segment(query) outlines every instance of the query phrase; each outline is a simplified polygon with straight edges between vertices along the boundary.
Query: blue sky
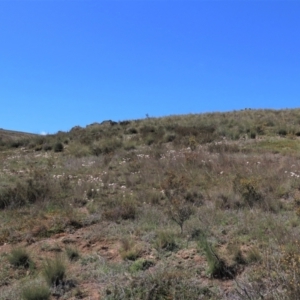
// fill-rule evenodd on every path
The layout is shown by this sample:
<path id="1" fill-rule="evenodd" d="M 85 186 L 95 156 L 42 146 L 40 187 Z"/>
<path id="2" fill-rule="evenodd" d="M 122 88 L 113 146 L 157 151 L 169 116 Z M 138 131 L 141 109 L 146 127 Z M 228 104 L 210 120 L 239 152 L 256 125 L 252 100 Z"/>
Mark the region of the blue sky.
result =
<path id="1" fill-rule="evenodd" d="M 128 0 L 88 0 L 80 1 L 64 0 L 0 1 L 0 128 L 37 133 L 54 133 L 60 130 L 67 131 L 76 125 L 85 126 L 91 123 L 111 119 L 115 121 L 144 118 L 146 114 L 153 117 L 180 114 L 237 110 L 247 108 L 295 108 L 300 106 L 300 1 L 252 0 L 220 1 Z"/>

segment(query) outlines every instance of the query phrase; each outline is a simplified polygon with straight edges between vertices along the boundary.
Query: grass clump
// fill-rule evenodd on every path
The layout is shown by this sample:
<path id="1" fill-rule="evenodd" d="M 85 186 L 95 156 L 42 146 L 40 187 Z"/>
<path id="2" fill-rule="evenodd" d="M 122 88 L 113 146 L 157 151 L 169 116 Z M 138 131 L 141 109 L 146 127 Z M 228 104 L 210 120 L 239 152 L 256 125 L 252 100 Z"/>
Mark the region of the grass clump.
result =
<path id="1" fill-rule="evenodd" d="M 60 142 L 56 142 L 58 143 L 55 143 L 53 148 L 54 152 L 62 152 L 64 149 L 64 147 L 62 143 Z"/>
<path id="2" fill-rule="evenodd" d="M 28 268 L 34 265 L 26 249 L 22 248 L 16 248 L 14 249 L 13 249 L 8 257 L 9 263 L 15 267 L 21 267 Z"/>
<path id="3" fill-rule="evenodd" d="M 177 245 L 175 239 L 175 235 L 173 232 L 167 231 L 159 231 L 157 234 L 156 240 L 155 241 L 155 245 L 156 249 L 160 250 L 173 251 L 177 248 Z"/>
<path id="4" fill-rule="evenodd" d="M 66 275 L 66 266 L 63 260 L 60 256 L 56 256 L 56 258 L 52 260 L 51 259 L 47 259 L 43 266 L 43 274 L 46 281 L 49 286 L 57 286 L 62 283 L 64 282 Z"/>
<path id="5" fill-rule="evenodd" d="M 24 205 L 44 201 L 48 196 L 49 198 L 53 189 L 51 185 L 49 175 L 43 170 L 35 169 L 31 171 L 30 177 L 25 180 L 23 179 L 18 179 L 16 182 L 4 187 L 0 187 L 0 209 L 13 208 L 24 206 Z"/>
<path id="6" fill-rule="evenodd" d="M 177 270 L 171 269 L 167 270 L 159 270 L 152 274 L 141 273 L 136 276 L 128 285 L 124 286 L 117 284 L 106 290 L 105 299 L 115 300 L 113 299 L 146 299 L 150 300 L 177 299 L 188 299 L 193 300 L 202 299 L 206 300 L 213 299 L 213 292 L 207 288 L 198 284 L 196 285 L 190 281 L 185 279 L 185 274 Z"/>
<path id="7" fill-rule="evenodd" d="M 46 300 L 50 299 L 50 291 L 48 287 L 43 285 L 39 285 L 35 284 L 36 285 L 31 285 L 24 288 L 22 292 L 22 299 L 27 300 Z"/>
<path id="8" fill-rule="evenodd" d="M 119 221 L 120 219 L 125 220 L 133 220 L 136 218 L 137 212 L 137 204 L 135 200 L 130 198 L 131 197 L 126 197 L 123 199 L 118 199 L 112 206 L 105 209 L 104 212 L 104 216 L 107 220 L 114 221 Z"/>
<path id="9" fill-rule="evenodd" d="M 206 237 L 202 235 L 199 239 L 199 244 L 198 244 L 202 250 L 203 250 L 207 260 L 208 266 L 207 272 L 210 276 L 214 278 L 225 279 L 231 279 L 235 277 L 235 271 L 233 267 L 227 265 L 225 261 L 221 258 L 219 256 L 213 248 L 213 247 L 208 241 Z"/>
<path id="10" fill-rule="evenodd" d="M 67 256 L 70 261 L 74 261 L 78 259 L 80 257 L 79 253 L 77 249 L 72 247 L 66 247 L 66 250 L 65 248 Z"/>
<path id="11" fill-rule="evenodd" d="M 125 237 L 121 241 L 122 247 L 121 245 L 120 253 L 121 257 L 125 260 L 129 260 L 134 261 L 138 259 L 141 255 L 142 253 L 142 249 L 139 245 L 135 243 L 130 239 Z"/>
<path id="12" fill-rule="evenodd" d="M 263 199 L 262 195 L 258 189 L 258 186 L 259 178 L 247 178 L 238 176 L 234 179 L 233 186 L 234 192 L 240 194 L 246 205 L 250 206 L 248 207 L 253 207 L 255 203 L 256 203 Z"/>
<path id="13" fill-rule="evenodd" d="M 285 272 L 285 276 L 281 278 L 283 286 L 286 288 L 287 295 L 289 296 L 289 299 L 300 299 L 300 287 L 299 283 L 300 279 L 300 250 L 299 252 L 300 243 L 297 239 L 290 248 L 291 249 L 286 249 L 282 250 L 281 267 Z"/>
<path id="14" fill-rule="evenodd" d="M 153 261 L 141 258 L 133 262 L 133 263 L 130 267 L 130 271 L 134 273 L 140 271 L 144 271 L 148 269 L 154 265 L 154 263 Z"/>
<path id="15" fill-rule="evenodd" d="M 101 141 L 99 141 L 92 143 L 91 147 L 91 151 L 93 155 L 97 156 L 102 155 L 114 153 L 117 149 L 121 148 L 123 144 L 122 141 L 116 138 L 113 138 L 109 139 L 104 139 Z"/>
<path id="16" fill-rule="evenodd" d="M 250 248 L 247 254 L 247 255 L 246 259 L 247 263 L 253 263 L 260 262 L 262 259 L 259 249 L 257 247 L 253 247 L 251 248 Z"/>

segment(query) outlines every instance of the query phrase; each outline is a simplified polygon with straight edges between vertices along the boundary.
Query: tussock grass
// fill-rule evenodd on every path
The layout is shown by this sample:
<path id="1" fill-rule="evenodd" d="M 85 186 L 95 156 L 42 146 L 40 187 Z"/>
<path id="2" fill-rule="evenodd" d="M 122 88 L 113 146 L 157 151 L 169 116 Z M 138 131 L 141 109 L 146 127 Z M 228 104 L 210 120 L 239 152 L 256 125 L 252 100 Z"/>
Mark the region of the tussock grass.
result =
<path id="1" fill-rule="evenodd" d="M 22 267 L 26 268 L 33 267 L 33 262 L 25 248 L 13 248 L 11 252 L 8 257 L 8 259 L 11 265 L 12 265 L 15 267 Z"/>
<path id="2" fill-rule="evenodd" d="M 48 287 L 41 285 L 35 284 L 37 285 L 30 285 L 26 287 L 22 290 L 22 299 L 27 300 L 46 300 L 50 299 L 50 291 Z"/>
<path id="3" fill-rule="evenodd" d="M 57 255 L 53 260 L 48 259 L 44 262 L 43 269 L 43 274 L 46 281 L 49 286 L 58 286 L 59 284 L 63 284 L 65 279 L 66 279 L 66 267 L 65 263 L 62 258 L 62 257 Z"/>

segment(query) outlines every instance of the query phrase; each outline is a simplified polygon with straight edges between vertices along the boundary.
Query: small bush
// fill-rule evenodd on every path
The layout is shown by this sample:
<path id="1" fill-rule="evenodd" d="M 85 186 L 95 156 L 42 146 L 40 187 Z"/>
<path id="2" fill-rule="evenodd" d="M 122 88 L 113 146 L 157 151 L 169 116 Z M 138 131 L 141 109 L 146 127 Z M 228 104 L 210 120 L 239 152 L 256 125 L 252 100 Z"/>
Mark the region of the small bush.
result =
<path id="1" fill-rule="evenodd" d="M 168 143 L 168 142 L 172 142 L 176 139 L 176 135 L 174 134 L 167 134 L 164 139 L 164 141 Z"/>
<path id="2" fill-rule="evenodd" d="M 143 137 L 145 137 L 150 133 L 155 133 L 157 130 L 157 128 L 153 126 L 150 126 L 146 125 L 140 128 L 140 133 L 141 133 Z"/>
<path id="3" fill-rule="evenodd" d="M 136 260 L 130 267 L 130 271 L 134 273 L 135 272 L 141 271 L 145 271 L 146 270 L 154 265 L 154 262 L 150 260 L 142 259 L 143 258 Z"/>
<path id="4" fill-rule="evenodd" d="M 174 251 L 177 247 L 177 245 L 175 241 L 175 234 L 169 231 L 159 231 L 156 238 L 155 243 L 155 247 L 159 250 Z"/>
<path id="5" fill-rule="evenodd" d="M 25 139 L 19 139 L 17 140 L 11 141 L 10 143 L 10 147 L 13 148 L 20 148 L 18 147 L 26 146 L 29 142 L 29 140 Z"/>
<path id="6" fill-rule="evenodd" d="M 78 250 L 76 248 L 70 247 L 66 247 L 66 253 L 70 261 L 73 261 L 78 259 L 80 255 L 79 254 Z"/>
<path id="7" fill-rule="evenodd" d="M 278 134 L 282 136 L 286 136 L 288 133 L 286 129 L 281 128 L 278 130 Z"/>
<path id="8" fill-rule="evenodd" d="M 245 203 L 251 207 L 257 202 L 263 199 L 262 194 L 259 192 L 258 187 L 259 178 L 254 178 L 252 177 L 248 178 L 237 176 L 236 177 L 233 182 L 233 188 L 234 192 L 240 194 L 245 202 Z"/>
<path id="9" fill-rule="evenodd" d="M 68 153 L 69 153 L 77 158 L 85 157 L 91 155 L 91 151 L 90 147 L 79 143 L 73 143 L 75 142 L 71 143 L 70 144 L 68 147 Z"/>
<path id="10" fill-rule="evenodd" d="M 18 206 L 23 206 L 28 203 L 32 203 L 44 200 L 46 196 L 50 194 L 50 188 L 47 176 L 44 174 L 38 172 L 32 176 L 34 177 L 28 179 L 25 181 L 17 181 L 14 186 L 10 186 L 5 188 L 0 189 L 0 209 L 11 208 L 20 207 Z"/>
<path id="11" fill-rule="evenodd" d="M 195 151 L 197 147 L 197 142 L 195 136 L 190 136 L 189 139 L 189 146 L 192 151 Z"/>
<path id="12" fill-rule="evenodd" d="M 45 278 L 45 279 L 49 286 L 56 286 L 64 282 L 66 274 L 66 267 L 61 257 L 57 256 L 54 260 L 47 259 L 43 266 L 43 274 Z"/>
<path id="13" fill-rule="evenodd" d="M 13 201 L 12 200 L 14 193 L 13 189 L 8 187 L 9 188 L 1 188 L 0 191 L 0 209 L 5 209 L 5 208 L 10 206 Z"/>
<path id="14" fill-rule="evenodd" d="M 55 142 L 54 148 L 54 152 L 62 152 L 64 149 L 64 147 L 62 143 L 61 142 L 57 142 L 56 144 Z"/>
<path id="15" fill-rule="evenodd" d="M 102 154 L 109 154 L 113 153 L 118 149 L 122 147 L 122 141 L 116 138 L 109 138 L 111 139 L 107 139 L 100 141 L 94 142 L 91 147 L 91 151 L 93 155 L 98 156 Z"/>
<path id="16" fill-rule="evenodd" d="M 248 263 L 257 262 L 261 261 L 262 259 L 259 249 L 255 247 L 251 247 L 253 248 L 250 248 L 247 254 L 246 260 Z"/>
<path id="17" fill-rule="evenodd" d="M 22 294 L 22 298 L 25 300 L 46 300 L 50 299 L 50 291 L 48 287 L 41 285 L 37 285 L 37 284 L 33 286 L 29 286 L 23 289 Z"/>
<path id="18" fill-rule="evenodd" d="M 131 220 L 135 219 L 137 212 L 137 205 L 135 201 L 129 198 L 125 198 L 125 199 L 117 201 L 113 207 L 107 208 L 104 212 L 104 216 L 107 220 L 116 221 L 120 220 L 121 219 L 126 220 L 131 219 Z"/>
<path id="19" fill-rule="evenodd" d="M 199 242 L 198 244 L 200 248 L 204 251 L 207 261 L 208 265 L 208 269 L 207 272 L 210 276 L 214 278 L 225 279 L 230 279 L 234 278 L 236 271 L 234 267 L 228 266 L 224 260 L 219 257 L 219 256 L 213 248 L 213 246 L 208 242 L 206 237 L 203 235 L 199 238 Z"/>
<path id="20" fill-rule="evenodd" d="M 217 195 L 215 203 L 217 208 L 224 209 L 237 209 L 241 207 L 242 207 L 242 201 L 238 195 L 232 194 L 227 194 L 219 193 L 221 194 Z"/>
<path id="21" fill-rule="evenodd" d="M 41 146 L 43 145 L 36 145 L 34 149 L 34 150 L 38 152 L 39 151 L 41 151 L 43 147 Z"/>
<path id="22" fill-rule="evenodd" d="M 282 250 L 281 269 L 285 272 L 285 276 L 281 276 L 282 282 L 283 287 L 285 287 L 287 295 L 288 295 L 288 299 L 299 299 L 300 295 L 300 287 L 299 283 L 300 279 L 300 242 L 296 239 L 290 249 L 286 249 Z"/>
<path id="23" fill-rule="evenodd" d="M 45 151 L 49 151 L 52 150 L 52 146 L 50 144 L 46 144 L 43 146 L 43 150 Z"/>
<path id="24" fill-rule="evenodd" d="M 25 249 L 21 248 L 16 248 L 12 250 L 8 258 L 9 261 L 11 265 L 12 265 L 15 267 L 21 267 L 28 268 L 31 266 L 33 266 L 33 264 L 29 255 Z"/>
<path id="25" fill-rule="evenodd" d="M 145 144 L 149 146 L 153 144 L 155 142 L 155 138 L 151 135 L 149 136 L 145 139 Z"/>
<path id="26" fill-rule="evenodd" d="M 137 134 L 138 132 L 138 130 L 136 128 L 132 127 L 127 130 L 126 131 L 127 134 Z"/>
<path id="27" fill-rule="evenodd" d="M 171 204 L 169 209 L 167 212 L 169 216 L 173 221 L 179 225 L 181 230 L 181 235 L 183 232 L 183 226 L 185 222 L 186 221 L 190 218 L 193 213 L 193 211 L 192 207 L 189 203 L 185 201 L 181 201 L 176 199 L 176 200 L 171 201 Z"/>
<path id="28" fill-rule="evenodd" d="M 123 259 L 134 261 L 140 257 L 142 253 L 142 250 L 140 246 L 136 244 L 131 240 L 125 237 L 121 240 L 122 246 L 120 250 L 120 254 Z"/>
<path id="29" fill-rule="evenodd" d="M 239 146 L 237 144 L 223 143 L 212 143 L 208 145 L 208 151 L 212 153 L 237 153 L 241 151 Z"/>
<path id="30" fill-rule="evenodd" d="M 126 141 L 128 142 L 124 143 L 124 149 L 127 151 L 136 149 L 136 142 L 132 141 Z"/>
<path id="31" fill-rule="evenodd" d="M 184 278 L 186 276 L 181 271 L 169 269 L 167 270 L 159 270 L 149 275 L 142 273 L 137 275 L 130 283 L 131 284 L 125 286 L 117 283 L 112 286 L 108 289 L 106 291 L 105 299 L 122 299 L 126 300 L 135 299 L 159 300 L 176 299 L 183 299 L 196 300 L 201 299 L 206 300 L 211 299 L 215 299 L 212 292 L 206 287 L 201 286 L 201 284 L 196 284 L 192 281 Z"/>

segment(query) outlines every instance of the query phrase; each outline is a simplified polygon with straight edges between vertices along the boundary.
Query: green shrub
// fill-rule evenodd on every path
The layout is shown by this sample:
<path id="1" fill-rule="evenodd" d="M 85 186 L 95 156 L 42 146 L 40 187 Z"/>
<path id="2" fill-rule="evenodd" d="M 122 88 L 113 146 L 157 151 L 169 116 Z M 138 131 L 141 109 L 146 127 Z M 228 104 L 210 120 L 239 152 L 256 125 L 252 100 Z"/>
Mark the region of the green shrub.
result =
<path id="1" fill-rule="evenodd" d="M 50 193 L 50 187 L 48 175 L 44 171 L 40 172 L 39 170 L 35 170 L 32 175 L 33 176 L 25 181 L 18 180 L 14 185 L 3 188 L 0 189 L 0 210 L 8 207 L 11 208 L 22 206 L 28 203 L 33 203 L 44 200 Z"/>
<path id="2" fill-rule="evenodd" d="M 122 141 L 116 138 L 107 138 L 107 139 L 99 141 L 93 143 L 91 147 L 91 151 L 93 155 L 98 156 L 102 154 L 108 154 L 113 153 L 118 149 L 122 147 Z"/>
<path id="3" fill-rule="evenodd" d="M 197 137 L 197 141 L 201 143 L 207 143 L 212 142 L 215 138 L 215 127 L 210 125 L 190 126 L 183 126 L 180 125 L 176 126 L 175 131 L 176 135 L 182 138 L 190 136 L 192 136 L 196 139 Z"/>
<path id="4" fill-rule="evenodd" d="M 69 153 L 77 158 L 80 158 L 85 157 L 91 155 L 91 150 L 89 146 L 74 142 L 71 142 L 67 149 L 68 153 Z"/>
<path id="5" fill-rule="evenodd" d="M 17 189 L 19 184 L 18 183 L 16 188 L 9 187 L 3 188 L 0 189 L 0 209 L 4 209 L 15 205 L 24 205 L 26 202 L 26 197 L 22 187 L 22 193 L 18 195 L 16 193 L 16 189 Z"/>
<path id="6" fill-rule="evenodd" d="M 181 271 L 175 270 L 168 268 L 168 270 L 159 270 L 154 273 L 150 274 L 141 273 L 136 275 L 134 279 L 127 285 L 117 283 L 106 290 L 106 295 L 104 295 L 104 299 L 110 300 L 125 299 L 123 300 L 140 299 L 154 300 L 181 299 L 197 300 L 200 299 L 206 300 L 218 298 L 213 298 L 213 292 L 206 287 L 201 286 L 199 283 L 196 284 L 190 280 L 185 278 L 185 274 Z"/>
<path id="7" fill-rule="evenodd" d="M 43 147 L 41 146 L 43 145 L 35 145 L 35 146 L 34 150 L 37 151 L 41 151 Z"/>
<path id="8" fill-rule="evenodd" d="M 285 276 L 280 276 L 282 286 L 285 288 L 288 299 L 300 299 L 300 287 L 299 283 L 300 279 L 300 243 L 298 240 L 294 240 L 292 246 L 291 244 L 290 249 L 287 247 L 282 249 L 280 265 L 281 272 L 285 274 Z"/>
<path id="9" fill-rule="evenodd" d="M 34 203 L 38 201 L 43 201 L 50 193 L 50 186 L 48 182 L 46 177 L 38 179 L 34 178 L 28 179 L 27 184 L 27 199 L 29 203 Z"/>
<path id="10" fill-rule="evenodd" d="M 241 151 L 239 146 L 237 144 L 223 143 L 210 143 L 208 146 L 208 151 L 212 153 L 237 153 Z"/>
<path id="11" fill-rule="evenodd" d="M 106 219 L 109 220 L 113 221 L 117 221 L 121 219 L 126 220 L 131 219 L 131 220 L 135 219 L 137 212 L 137 202 L 130 198 L 125 197 L 127 198 L 120 200 L 116 201 L 113 206 L 105 209 L 103 214 Z"/>
<path id="12" fill-rule="evenodd" d="M 164 141 L 168 143 L 169 142 L 173 142 L 176 138 L 176 134 L 168 134 L 164 137 Z"/>
<path id="13" fill-rule="evenodd" d="M 200 191 L 191 189 L 192 190 L 187 190 L 187 191 L 184 195 L 184 200 L 185 200 L 187 204 L 191 204 L 195 206 L 199 206 L 203 205 L 204 200 L 204 196 L 203 195 Z"/>
<path id="14" fill-rule="evenodd" d="M 142 250 L 140 246 L 136 244 L 130 239 L 126 237 L 124 237 L 121 241 L 122 246 L 121 247 L 120 252 L 121 258 L 129 260 L 134 261 L 140 257 L 142 253 Z"/>
<path id="15" fill-rule="evenodd" d="M 17 148 L 23 145 L 22 144 L 20 141 L 13 141 L 10 143 L 10 147 L 13 148 Z"/>
<path id="16" fill-rule="evenodd" d="M 14 250 L 13 248 L 8 258 L 8 259 L 11 265 L 12 265 L 15 267 L 22 267 L 26 268 L 33 267 L 33 263 L 29 255 L 25 249 L 23 248 L 15 248 Z"/>
<path id="17" fill-rule="evenodd" d="M 54 148 L 54 152 L 62 152 L 64 149 L 64 147 L 62 143 L 61 142 L 57 142 L 56 144 L 55 142 Z"/>
<path id="18" fill-rule="evenodd" d="M 159 231 L 155 240 L 155 247 L 159 250 L 173 251 L 178 248 L 175 240 L 175 234 L 169 231 Z"/>
<path id="19" fill-rule="evenodd" d="M 136 149 L 136 142 L 134 141 L 130 141 L 132 140 L 125 142 L 124 145 L 124 149 L 127 151 Z"/>
<path id="20" fill-rule="evenodd" d="M 89 187 L 86 192 L 86 195 L 89 200 L 90 200 L 96 197 L 98 193 L 97 192 L 96 188 Z"/>
<path id="21" fill-rule="evenodd" d="M 76 248 L 70 247 L 66 247 L 66 250 L 65 248 L 67 256 L 71 262 L 72 261 L 77 260 L 79 257 L 80 256 L 78 250 Z"/>
<path id="22" fill-rule="evenodd" d="M 146 125 L 140 128 L 140 133 L 141 133 L 143 137 L 145 137 L 150 133 L 155 133 L 157 130 L 157 128 L 153 126 Z"/>
<path id="23" fill-rule="evenodd" d="M 154 263 L 153 261 L 141 258 L 142 259 L 136 259 L 138 260 L 134 261 L 130 267 L 130 271 L 134 273 L 135 272 L 141 271 L 145 271 L 146 270 L 154 265 Z"/>
<path id="24" fill-rule="evenodd" d="M 11 208 L 22 206 L 29 203 L 33 203 L 45 200 L 49 195 L 50 197 L 52 187 L 49 179 L 49 175 L 43 170 L 34 170 L 30 178 L 25 181 L 17 181 L 14 186 L 9 186 L 4 188 L 0 188 L 0 209 Z"/>
<path id="25" fill-rule="evenodd" d="M 250 177 L 248 178 L 237 175 L 233 182 L 233 188 L 234 192 L 240 194 L 245 202 L 245 203 L 251 207 L 263 198 L 261 193 L 259 192 L 258 187 L 259 178 Z"/>
<path id="26" fill-rule="evenodd" d="M 38 285 L 37 284 L 33 285 L 30 285 L 23 289 L 22 294 L 22 298 L 25 300 L 46 300 L 50 299 L 50 291 L 48 287 L 42 285 Z"/>
<path id="27" fill-rule="evenodd" d="M 138 130 L 136 128 L 132 127 L 128 129 L 127 129 L 125 133 L 128 134 L 137 134 L 138 132 Z"/>
<path id="28" fill-rule="evenodd" d="M 149 146 L 153 144 L 155 142 L 155 138 L 151 135 L 149 136 L 145 139 L 145 144 Z"/>
<path id="29" fill-rule="evenodd" d="M 195 151 L 197 147 L 197 141 L 195 137 L 196 136 L 190 136 L 189 139 L 189 146 L 192 151 Z"/>
<path id="30" fill-rule="evenodd" d="M 278 134 L 282 136 L 286 136 L 288 133 L 286 129 L 282 128 L 281 127 L 278 131 Z"/>
<path id="31" fill-rule="evenodd" d="M 201 236 L 198 243 L 199 247 L 203 250 L 207 260 L 208 265 L 208 269 L 207 272 L 210 276 L 214 278 L 225 279 L 231 279 L 235 277 L 236 271 L 234 267 L 230 266 L 228 266 L 224 260 L 219 257 L 219 256 L 213 248 L 213 246 L 208 242 L 207 238 L 203 235 L 201 235 Z"/>
<path id="32" fill-rule="evenodd" d="M 193 210 L 191 205 L 187 202 L 183 200 L 181 201 L 176 199 L 176 200 L 171 201 L 170 206 L 170 207 L 167 212 L 169 216 L 173 221 L 179 225 L 181 230 L 181 234 L 183 234 L 183 226 L 185 222 L 186 221 L 190 218 L 193 213 Z"/>
<path id="33" fill-rule="evenodd" d="M 52 146 L 50 144 L 46 144 L 43 146 L 43 150 L 45 151 L 49 151 L 52 150 Z"/>
<path id="34" fill-rule="evenodd" d="M 64 262 L 60 256 L 56 256 L 56 258 L 52 260 L 48 259 L 46 261 L 43 266 L 43 274 L 45 278 L 45 279 L 49 286 L 56 286 L 64 282 L 66 274 L 66 266 Z"/>
<path id="35" fill-rule="evenodd" d="M 246 260 L 248 263 L 257 262 L 261 261 L 262 259 L 259 249 L 257 247 L 254 247 L 250 248 L 247 254 Z"/>

